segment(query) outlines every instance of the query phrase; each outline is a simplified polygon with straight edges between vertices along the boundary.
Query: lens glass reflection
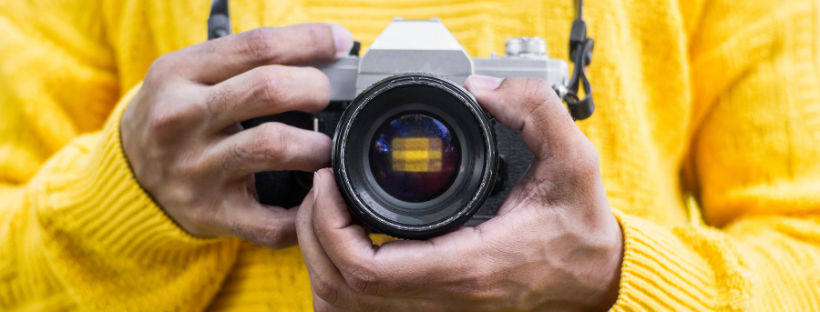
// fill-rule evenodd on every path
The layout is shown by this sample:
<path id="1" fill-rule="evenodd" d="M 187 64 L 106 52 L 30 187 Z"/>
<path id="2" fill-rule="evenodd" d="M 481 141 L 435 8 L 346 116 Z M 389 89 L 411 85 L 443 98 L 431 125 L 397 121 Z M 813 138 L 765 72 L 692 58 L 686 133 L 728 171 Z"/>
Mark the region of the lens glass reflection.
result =
<path id="1" fill-rule="evenodd" d="M 444 193 L 453 183 L 457 175 L 460 163 L 460 150 L 457 138 L 443 121 L 426 114 L 412 113 L 401 115 L 387 121 L 378 128 L 372 140 L 369 156 L 372 173 L 379 185 L 389 194 L 401 200 L 409 202 L 421 202 L 431 200 Z"/>

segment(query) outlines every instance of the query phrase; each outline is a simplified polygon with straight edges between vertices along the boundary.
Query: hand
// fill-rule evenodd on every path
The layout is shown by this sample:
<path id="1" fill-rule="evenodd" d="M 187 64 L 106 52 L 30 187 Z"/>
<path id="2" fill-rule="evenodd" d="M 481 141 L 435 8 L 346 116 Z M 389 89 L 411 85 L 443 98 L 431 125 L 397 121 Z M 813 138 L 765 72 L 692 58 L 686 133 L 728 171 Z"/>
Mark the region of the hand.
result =
<path id="1" fill-rule="evenodd" d="M 310 67 L 291 67 L 282 65 L 304 65 L 330 62 L 347 53 L 352 46 L 352 35 L 339 25 L 319 24 L 303 24 L 288 27 L 259 29 L 210 41 L 164 55 L 155 61 L 148 71 L 143 85 L 126 109 L 120 125 L 124 151 L 139 183 L 177 224 L 193 235 L 203 237 L 221 237 L 233 235 L 269 248 L 282 248 L 295 244 L 295 210 L 263 205 L 258 202 L 252 173 L 271 170 L 292 170 L 313 171 L 329 165 L 331 141 L 326 135 L 277 123 L 268 123 L 244 131 L 239 123 L 252 118 L 289 111 L 318 112 L 328 105 L 330 92 L 328 78 L 317 69 Z"/>
<path id="2" fill-rule="evenodd" d="M 465 228 L 425 241 L 394 241 L 377 247 L 372 244 L 363 228 L 353 223 L 330 170 L 324 169 L 315 173 L 313 189 L 301 206 L 297 221 L 298 239 L 309 273 L 314 294 L 314 306 L 317 311 L 457 311 L 518 310 L 604 311 L 613 305 L 617 297 L 623 243 L 621 230 L 610 209 L 599 172 L 597 153 L 590 141 L 581 133 L 551 87 L 539 79 L 508 78 L 503 80 L 485 76 L 471 76 L 466 86 L 490 114 L 503 124 L 520 131 L 522 138 L 535 157 L 531 166 L 509 194 L 496 217 L 474 228 Z"/>

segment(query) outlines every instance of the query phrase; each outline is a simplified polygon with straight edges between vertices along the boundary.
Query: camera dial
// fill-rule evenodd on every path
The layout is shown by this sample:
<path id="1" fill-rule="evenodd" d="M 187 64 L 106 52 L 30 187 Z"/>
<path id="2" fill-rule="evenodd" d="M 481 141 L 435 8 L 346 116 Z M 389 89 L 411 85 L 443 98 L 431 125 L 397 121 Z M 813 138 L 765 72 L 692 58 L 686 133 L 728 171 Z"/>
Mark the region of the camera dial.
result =
<path id="1" fill-rule="evenodd" d="M 519 38 L 511 38 L 506 40 L 505 45 L 505 52 L 507 56 L 524 56 L 545 57 L 546 49 L 546 44 L 545 40 L 539 37 L 523 37 Z"/>
<path id="2" fill-rule="evenodd" d="M 594 41 L 586 36 L 586 24 L 581 17 L 580 2 L 577 19 L 573 22 L 570 37 L 570 56 L 575 66 L 570 77 L 567 61 L 547 57 L 545 40 L 537 37 L 510 38 L 506 43 L 506 57 L 471 58 L 438 18 L 427 20 L 394 19 L 374 41 L 362 57 L 358 56 L 358 44 L 349 55 L 329 64 L 316 65 L 330 80 L 330 103 L 325 110 L 312 115 L 295 111 L 255 118 L 241 123 L 247 129 L 268 122 L 276 122 L 333 135 L 332 162 L 338 185 L 351 211 L 357 218 L 377 231 L 400 238 L 423 239 L 444 233 L 461 225 L 474 226 L 491 219 L 521 176 L 526 172 L 533 157 L 516 130 L 494 122 L 461 85 L 472 74 L 500 77 L 533 77 L 545 80 L 566 103 L 574 119 L 585 119 L 593 113 L 592 90 L 584 70 L 591 60 Z M 255 173 L 255 184 L 260 203 L 291 208 L 300 203 L 312 185 L 311 174 L 294 171 L 268 171 Z M 208 24 L 209 40 L 231 34 L 227 0 L 214 0 Z M 579 98 L 578 90 L 584 88 L 584 98 Z"/>

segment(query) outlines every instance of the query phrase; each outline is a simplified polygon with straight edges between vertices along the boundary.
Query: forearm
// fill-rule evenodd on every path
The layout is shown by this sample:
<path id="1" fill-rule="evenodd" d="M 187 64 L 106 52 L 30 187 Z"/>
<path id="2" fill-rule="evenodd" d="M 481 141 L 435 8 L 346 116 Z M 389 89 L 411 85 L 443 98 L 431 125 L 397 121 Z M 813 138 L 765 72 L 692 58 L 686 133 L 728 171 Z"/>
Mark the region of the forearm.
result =
<path id="1" fill-rule="evenodd" d="M 639 218 L 617 213 L 625 235 L 625 252 L 618 301 L 611 311 L 623 311 L 647 309 L 685 311 L 731 310 L 736 311 L 812 311 L 818 308 L 812 304 L 820 300 L 813 279 L 818 274 L 816 264 L 820 259 L 820 225 L 815 218 L 796 218 L 773 216 L 742 220 L 723 230 L 704 226 L 684 226 L 665 228 Z"/>
<path id="2" fill-rule="evenodd" d="M 15 273 L 1 279 L 0 294 L 4 310 L 13 310 L 32 302 L 71 294 L 72 301 L 84 309 L 127 307 L 138 310 L 201 310 L 215 293 L 234 262 L 238 240 L 234 239 L 203 240 L 190 236 L 173 223 L 140 187 L 129 168 L 120 144 L 118 126 L 123 107 L 131 97 L 126 95 L 101 132 L 77 138 L 51 158 L 25 186 L 3 192 L 0 201 L 6 203 L 0 216 L 0 241 L 5 259 L 11 259 L 2 271 Z M 29 291 L 19 292 L 14 289 L 25 289 Z"/>

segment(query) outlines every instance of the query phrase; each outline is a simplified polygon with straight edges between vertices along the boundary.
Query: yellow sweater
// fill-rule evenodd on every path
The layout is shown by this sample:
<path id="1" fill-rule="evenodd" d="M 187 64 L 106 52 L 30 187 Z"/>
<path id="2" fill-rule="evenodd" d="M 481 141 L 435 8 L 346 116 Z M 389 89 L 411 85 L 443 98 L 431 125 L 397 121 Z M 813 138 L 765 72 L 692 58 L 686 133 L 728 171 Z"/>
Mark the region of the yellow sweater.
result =
<path id="1" fill-rule="evenodd" d="M 597 109 L 592 118 L 578 124 L 600 153 L 602 176 L 610 202 L 625 233 L 625 252 L 619 296 L 614 311 L 645 310 L 820 311 L 820 2 L 816 0 L 658 0 L 654 1 L 586 1 L 584 14 L 596 43 L 595 58 L 588 72 L 595 89 Z M 283 251 L 268 250 L 234 238 L 205 240 L 189 236 L 168 219 L 136 183 L 121 149 L 118 126 L 122 111 L 153 60 L 162 54 L 205 41 L 209 1 L 177 0 L 60 1 L 56 0 L 2 1 L 0 11 L 0 311 L 111 310 L 158 311 L 311 310 L 309 280 L 297 246 Z M 390 1 L 371 0 L 231 1 L 234 32 L 311 21 L 340 23 L 367 47 L 395 15 L 414 19 L 438 16 L 472 56 L 487 56 L 492 51 L 502 51 L 505 37 L 539 36 L 547 40 L 549 55 L 567 60 L 567 43 L 573 8 L 571 0 L 412 0 Z"/>

